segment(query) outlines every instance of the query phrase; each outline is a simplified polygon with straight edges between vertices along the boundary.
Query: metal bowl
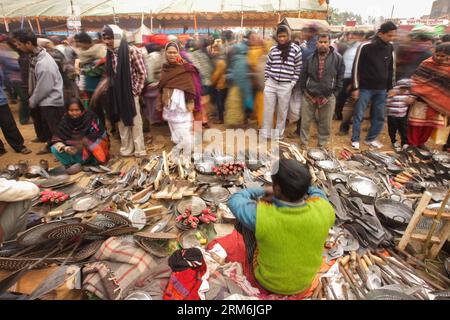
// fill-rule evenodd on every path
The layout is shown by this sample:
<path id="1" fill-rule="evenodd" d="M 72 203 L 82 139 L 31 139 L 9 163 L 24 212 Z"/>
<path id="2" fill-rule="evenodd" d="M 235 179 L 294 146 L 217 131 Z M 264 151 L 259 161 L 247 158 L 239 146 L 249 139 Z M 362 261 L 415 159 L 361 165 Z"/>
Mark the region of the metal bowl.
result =
<path id="1" fill-rule="evenodd" d="M 310 158 L 316 161 L 320 161 L 328 159 L 327 153 L 320 149 L 310 149 L 307 154 Z"/>
<path id="2" fill-rule="evenodd" d="M 423 160 L 427 160 L 431 159 L 433 155 L 430 151 L 421 149 L 419 148 L 414 148 L 414 153 L 415 151 L 416 156 Z"/>
<path id="3" fill-rule="evenodd" d="M 375 202 L 374 207 L 377 215 L 382 223 L 387 226 L 394 229 L 403 230 L 406 228 L 414 212 L 410 207 L 403 203 L 394 200 L 389 198 L 378 198 Z"/>
<path id="4" fill-rule="evenodd" d="M 327 172 L 335 172 L 339 170 L 340 169 L 340 165 L 336 161 L 330 160 L 324 160 L 316 162 L 316 165 L 323 170 Z"/>
<path id="5" fill-rule="evenodd" d="M 364 203 L 373 203 L 374 199 L 378 196 L 378 188 L 376 184 L 371 180 L 367 178 L 363 177 L 357 177 L 349 179 L 348 185 L 352 193 L 356 196 L 362 199 Z"/>
<path id="6" fill-rule="evenodd" d="M 212 174 L 213 172 L 213 168 L 215 167 L 215 163 L 214 159 L 211 159 L 198 163 L 195 164 L 195 167 L 198 172 L 204 174 Z"/>
<path id="7" fill-rule="evenodd" d="M 201 215 L 202 210 L 206 209 L 208 207 L 207 206 L 204 200 L 196 196 L 194 196 L 183 200 L 178 203 L 177 207 L 176 207 L 179 214 L 180 214 L 184 213 L 186 209 L 190 209 L 193 216 L 197 216 Z"/>
<path id="8" fill-rule="evenodd" d="M 224 203 L 229 199 L 230 195 L 229 191 L 221 186 L 212 186 L 206 190 L 201 194 L 201 198 L 207 202 L 212 203 Z"/>
<path id="9" fill-rule="evenodd" d="M 87 196 L 76 200 L 72 205 L 72 209 L 76 211 L 81 211 L 79 212 L 87 211 L 94 208 L 98 205 L 100 204 L 100 202 L 96 197 L 92 196 Z"/>
<path id="10" fill-rule="evenodd" d="M 443 163 L 450 163 L 450 154 L 446 153 L 435 153 L 437 154 L 433 154 L 432 159 L 442 164 Z"/>
<path id="11" fill-rule="evenodd" d="M 151 296 L 148 292 L 142 291 L 135 291 L 126 297 L 125 300 L 153 300 Z"/>
<path id="12" fill-rule="evenodd" d="M 446 195 L 447 191 L 445 188 L 441 187 L 432 187 L 427 190 L 432 194 L 432 200 L 436 202 L 442 202 L 444 199 Z"/>
<path id="13" fill-rule="evenodd" d="M 328 179 L 332 181 L 334 183 L 344 183 L 344 184 L 348 182 L 348 177 L 346 174 L 340 173 L 329 173 L 328 175 Z"/>
<path id="14" fill-rule="evenodd" d="M 395 164 L 391 163 L 387 166 L 387 170 L 392 173 L 394 174 L 398 174 L 404 171 L 405 170 L 401 167 Z"/>

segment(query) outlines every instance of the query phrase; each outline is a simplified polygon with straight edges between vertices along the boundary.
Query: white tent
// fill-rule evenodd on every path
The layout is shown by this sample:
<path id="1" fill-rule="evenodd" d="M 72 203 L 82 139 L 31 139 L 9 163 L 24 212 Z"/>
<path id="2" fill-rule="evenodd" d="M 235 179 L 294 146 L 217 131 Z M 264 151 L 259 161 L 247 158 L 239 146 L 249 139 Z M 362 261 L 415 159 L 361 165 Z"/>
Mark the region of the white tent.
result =
<path id="1" fill-rule="evenodd" d="M 146 26 L 143 23 L 140 28 L 138 28 L 134 33 L 133 31 L 133 36 L 134 42 L 138 44 L 143 43 L 143 36 L 152 34 L 151 29 Z"/>
<path id="2" fill-rule="evenodd" d="M 320 5 L 318 0 L 202 0 L 131 0 L 127 1 L 121 0 L 23 0 L 19 1 L 7 0 L 0 0 L 0 17 L 12 18 L 25 17 L 46 17 L 89 16 L 109 16 L 114 14 L 119 15 L 123 14 L 176 13 L 211 12 L 211 13 L 248 11 L 257 12 L 292 11 L 327 11 L 327 4 Z"/>
<path id="3" fill-rule="evenodd" d="M 330 30 L 330 26 L 328 22 L 323 20 L 313 19 L 290 18 L 284 18 L 281 23 L 282 23 L 290 27 L 291 30 L 295 31 L 299 31 L 308 26 L 315 25 L 324 31 Z"/>

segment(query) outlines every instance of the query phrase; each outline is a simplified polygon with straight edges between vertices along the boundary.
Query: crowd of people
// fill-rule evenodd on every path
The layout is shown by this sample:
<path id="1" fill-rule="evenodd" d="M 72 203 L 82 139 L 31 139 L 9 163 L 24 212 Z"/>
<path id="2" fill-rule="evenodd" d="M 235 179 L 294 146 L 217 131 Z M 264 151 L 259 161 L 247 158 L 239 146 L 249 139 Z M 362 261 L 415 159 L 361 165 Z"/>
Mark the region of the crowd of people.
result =
<path id="1" fill-rule="evenodd" d="M 110 133 L 120 139 L 120 156 L 146 157 L 146 146 L 152 138 L 150 128 L 167 121 L 176 149 L 191 148 L 195 120 L 208 129 L 210 121 L 235 127 L 244 127 L 255 121 L 263 136 L 273 139 L 295 138 L 306 148 L 309 144 L 311 122 L 316 123 L 318 130 L 318 146 L 326 148 L 331 141 L 333 118 L 341 122 L 338 134 L 347 135 L 352 125 L 351 146 L 360 149 L 361 124 L 370 105 L 370 127 L 364 142 L 372 148 L 382 148 L 378 138 L 383 129 L 386 115 L 389 135 L 394 149 L 399 150 L 414 147 L 422 148 L 435 130 L 447 127 L 450 114 L 450 44 L 448 35 L 438 40 L 424 33 L 411 34 L 408 41 L 397 42 L 397 26 L 391 22 L 385 22 L 376 33 L 350 32 L 335 40 L 315 26 L 308 26 L 299 34 L 293 34 L 287 25 L 278 25 L 272 39 L 264 39 L 254 31 L 247 32 L 241 39 L 229 31 L 214 34 L 211 38 L 196 37 L 183 43 L 176 38 L 168 38 L 166 43 L 152 43 L 139 47 L 129 43 L 125 31 L 115 25 L 104 25 L 98 40 L 81 31 L 71 39 L 43 38 L 27 30 L 15 31 L 0 41 L 0 126 L 7 141 L 17 153 L 30 154 L 9 107 L 9 101 L 19 98 L 19 121 L 23 126 L 32 120 L 36 135 L 34 141 L 45 145 L 38 153 L 53 153 L 69 174 L 78 173 L 85 164 L 106 164 L 110 155 Z M 312 186 L 308 168 L 293 160 L 282 159 L 278 161 L 279 170 L 272 175 L 272 188 L 244 189 L 232 195 L 227 204 L 237 220 L 236 230 L 242 237 L 246 250 L 245 264 L 251 265 L 259 289 L 283 295 L 304 294 L 315 280 L 322 261 L 323 245 L 335 218 L 332 206 L 327 201 L 324 192 Z M 26 227 L 26 214 L 30 206 L 30 201 L 40 190 L 31 183 L 0 179 L 0 242 L 11 239 Z M 228 238 L 230 246 L 237 246 L 234 232 Z M 0 140 L 0 155 L 6 152 Z"/>
<path id="2" fill-rule="evenodd" d="M 293 34 L 287 25 L 279 25 L 271 39 L 264 39 L 253 30 L 240 37 L 230 31 L 216 32 L 210 37 L 194 37 L 183 43 L 173 36 L 168 37 L 166 43 L 152 43 L 137 47 L 127 40 L 126 32 L 116 25 L 106 25 L 95 40 L 87 32 L 81 32 L 70 38 L 41 37 L 28 30 L 19 30 L 1 38 L 0 59 L 0 122 L 5 138 L 15 151 L 25 154 L 30 153 L 10 111 L 7 97 L 19 100 L 19 120 L 22 125 L 33 121 L 36 137 L 32 142 L 46 143 L 37 154 L 52 153 L 71 171 L 78 172 L 82 164 L 103 163 L 108 160 L 110 143 L 108 131 L 120 139 L 120 156 L 146 156 L 146 144 L 152 140 L 150 128 L 166 121 L 169 126 L 172 140 L 179 149 L 190 147 L 192 142 L 193 121 L 200 121 L 206 129 L 211 121 L 233 127 L 244 127 L 255 120 L 263 136 L 274 139 L 295 138 L 306 148 L 309 143 L 311 121 L 318 126 L 318 147 L 328 147 L 332 133 L 332 118 L 341 121 L 338 135 L 347 135 L 352 127 L 351 146 L 360 149 L 361 125 L 370 106 L 370 127 L 364 142 L 372 148 L 381 148 L 382 144 L 377 140 L 384 127 L 386 113 L 389 135 L 394 149 L 399 150 L 412 146 L 422 148 L 435 129 L 447 127 L 450 110 L 448 86 L 450 46 L 447 35 L 439 39 L 425 33 L 411 33 L 406 40 L 397 40 L 397 25 L 389 21 L 380 26 L 378 33 L 353 31 L 334 39 L 314 25 L 305 27 L 302 32 Z M 0 154 L 7 152 L 0 141 Z"/>

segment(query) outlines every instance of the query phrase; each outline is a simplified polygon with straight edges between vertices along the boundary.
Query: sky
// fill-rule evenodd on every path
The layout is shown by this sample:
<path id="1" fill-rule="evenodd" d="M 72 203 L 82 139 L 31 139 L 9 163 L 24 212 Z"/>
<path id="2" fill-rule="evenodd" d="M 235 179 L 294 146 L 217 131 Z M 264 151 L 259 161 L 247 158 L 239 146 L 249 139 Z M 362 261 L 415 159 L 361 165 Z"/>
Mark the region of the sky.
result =
<path id="1" fill-rule="evenodd" d="M 388 19 L 391 15 L 392 6 L 394 5 L 394 18 L 420 18 L 421 16 L 430 14 L 433 0 L 330 0 L 330 6 L 334 7 L 342 11 L 351 11 L 362 16 L 363 18 L 367 18 L 369 16 L 376 17 L 383 16 Z"/>

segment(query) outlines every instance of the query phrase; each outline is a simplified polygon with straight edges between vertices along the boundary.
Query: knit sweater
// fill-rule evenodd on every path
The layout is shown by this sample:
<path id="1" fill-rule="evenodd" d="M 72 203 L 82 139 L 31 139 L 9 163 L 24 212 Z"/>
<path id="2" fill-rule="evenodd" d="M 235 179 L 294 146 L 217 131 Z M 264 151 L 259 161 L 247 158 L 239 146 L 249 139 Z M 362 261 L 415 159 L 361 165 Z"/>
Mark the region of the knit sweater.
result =
<path id="1" fill-rule="evenodd" d="M 300 47 L 293 43 L 292 43 L 288 57 L 286 61 L 283 61 L 282 56 L 282 51 L 276 46 L 272 47 L 268 55 L 265 68 L 265 78 L 266 80 L 270 78 L 276 81 L 281 82 L 290 82 L 294 85 L 299 81 L 301 70 L 302 72 L 302 53 Z"/>
<path id="2" fill-rule="evenodd" d="M 266 289 L 277 294 L 290 295 L 302 292 L 310 286 L 321 266 L 323 248 L 329 229 L 333 226 L 335 218 L 333 207 L 325 200 L 318 197 L 313 197 L 308 199 L 305 206 L 295 207 L 279 207 L 269 204 L 259 203 L 257 207 L 256 231 L 257 249 L 256 265 L 254 271 L 256 280 Z"/>

